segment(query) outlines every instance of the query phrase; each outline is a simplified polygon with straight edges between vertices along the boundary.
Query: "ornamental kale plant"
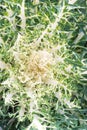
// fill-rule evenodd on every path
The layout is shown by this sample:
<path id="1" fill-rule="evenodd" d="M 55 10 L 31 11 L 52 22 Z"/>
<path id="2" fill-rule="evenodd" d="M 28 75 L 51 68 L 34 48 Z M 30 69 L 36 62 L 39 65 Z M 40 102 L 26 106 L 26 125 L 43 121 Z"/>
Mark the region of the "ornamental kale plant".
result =
<path id="1" fill-rule="evenodd" d="M 1 0 L 0 3 L 0 60 L 0 129 L 5 130 L 76 130 L 86 130 L 87 128 L 87 78 L 87 49 L 86 40 L 87 32 L 86 1 L 84 0 L 82 2 L 78 0 L 64 0 L 60 1 L 52 0 L 44 1 L 46 0 L 35 0 L 31 1 L 23 0 Z"/>

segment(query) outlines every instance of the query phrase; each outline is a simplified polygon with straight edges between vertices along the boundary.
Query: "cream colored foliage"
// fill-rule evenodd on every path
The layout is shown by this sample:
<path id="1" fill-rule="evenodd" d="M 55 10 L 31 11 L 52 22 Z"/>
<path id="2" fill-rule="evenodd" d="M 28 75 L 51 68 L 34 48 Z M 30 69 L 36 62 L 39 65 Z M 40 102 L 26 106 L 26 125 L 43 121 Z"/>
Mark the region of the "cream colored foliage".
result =
<path id="1" fill-rule="evenodd" d="M 7 65 L 2 61 L 0 59 L 0 68 L 1 70 L 6 69 Z"/>
<path id="2" fill-rule="evenodd" d="M 50 81 L 53 80 L 53 74 L 51 70 L 52 65 L 56 64 L 55 63 L 55 62 L 51 53 L 50 53 L 45 50 L 41 50 L 37 51 L 32 51 L 31 55 L 30 55 L 28 59 L 27 57 L 27 61 L 24 62 L 27 62 L 23 64 L 25 64 L 24 70 L 22 67 L 22 72 L 20 71 L 21 76 L 20 74 L 19 79 L 22 81 L 20 82 L 24 82 L 25 80 L 25 83 L 27 78 L 27 81 L 31 81 L 29 80 L 33 81 L 34 84 L 34 82 L 41 83 L 48 83 L 49 81 L 50 79 Z"/>
<path id="3" fill-rule="evenodd" d="M 13 94 L 11 93 L 7 93 L 5 97 L 4 96 L 5 102 L 5 104 L 7 104 L 11 103 Z"/>
<path id="4" fill-rule="evenodd" d="M 35 116 L 31 124 L 29 125 L 31 126 L 27 126 L 29 127 L 25 130 L 31 130 L 32 127 L 38 130 L 46 130 L 46 126 L 41 124 L 38 118 L 39 117 L 35 115 Z"/>
<path id="5" fill-rule="evenodd" d="M 19 111 L 19 116 L 18 116 L 20 121 L 22 121 L 25 111 L 25 110 L 24 106 L 21 106 L 21 109 Z"/>
<path id="6" fill-rule="evenodd" d="M 69 4 L 73 4 L 78 0 L 69 0 Z"/>

